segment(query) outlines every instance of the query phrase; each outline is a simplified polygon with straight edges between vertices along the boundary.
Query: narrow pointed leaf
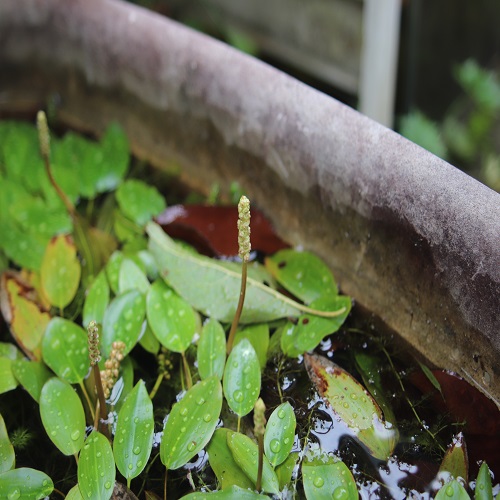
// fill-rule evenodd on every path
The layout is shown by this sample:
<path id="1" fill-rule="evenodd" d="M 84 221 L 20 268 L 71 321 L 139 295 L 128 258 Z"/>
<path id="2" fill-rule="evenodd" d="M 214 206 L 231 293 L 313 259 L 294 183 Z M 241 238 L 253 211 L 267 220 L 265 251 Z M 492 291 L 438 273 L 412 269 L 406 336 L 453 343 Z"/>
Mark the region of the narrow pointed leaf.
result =
<path id="1" fill-rule="evenodd" d="M 352 474 L 345 464 L 341 461 L 333 463 L 324 463 L 320 460 L 311 462 L 304 462 L 302 466 L 302 473 L 304 489 L 307 500 L 327 500 L 333 499 L 358 500 L 358 493 L 355 481 Z"/>
<path id="2" fill-rule="evenodd" d="M 476 480 L 475 491 L 475 500 L 493 500 L 492 483 L 490 471 L 488 466 L 486 462 L 483 462 L 479 470 L 478 475 Z"/>
<path id="3" fill-rule="evenodd" d="M 453 440 L 452 444 L 448 448 L 444 456 L 439 469 L 440 472 L 448 472 L 453 478 L 458 479 L 460 476 L 466 484 L 468 481 L 468 460 L 466 444 L 462 433 L 459 433 Z"/>
<path id="4" fill-rule="evenodd" d="M 0 474 L 9 470 L 13 469 L 15 465 L 15 454 L 14 449 L 9 439 L 6 427 L 5 422 L 2 415 L 0 413 Z"/>
<path id="5" fill-rule="evenodd" d="M 470 497 L 462 485 L 456 480 L 452 480 L 443 486 L 441 488 L 435 496 L 435 500 L 470 500 Z"/>
<path id="6" fill-rule="evenodd" d="M 155 258 L 161 274 L 170 286 L 196 309 L 211 317 L 223 322 L 232 322 L 237 306 L 241 283 L 241 273 L 230 270 L 212 259 L 187 251 L 168 237 L 158 225 L 150 222 L 146 227 L 149 238 L 149 249 Z M 246 290 L 245 305 L 240 319 L 240 323 L 252 323 L 265 322 L 289 316 L 299 316 L 304 309 L 302 305 L 255 280 L 248 278 Z"/>
<path id="7" fill-rule="evenodd" d="M 61 309 L 68 305 L 74 298 L 80 282 L 81 270 L 81 266 L 76 254 L 76 248 L 70 236 L 60 235 L 53 238 L 49 243 L 47 247 L 42 261 L 41 270 L 41 284 L 45 295 L 52 305 Z"/>
<path id="8" fill-rule="evenodd" d="M 383 421 L 382 412 L 371 396 L 361 384 L 342 368 L 322 356 L 305 354 L 304 361 L 309 377 L 320 395 L 332 408 L 336 414 L 353 432 L 375 458 L 382 460 L 386 460 L 392 452 L 396 443 L 397 433 L 392 425 Z"/>
<path id="9" fill-rule="evenodd" d="M 72 455 L 78 452 L 81 448 L 83 444 L 85 432 L 85 416 L 83 407 L 80 399 L 72 387 L 66 382 L 57 378 L 52 378 L 46 382 L 42 389 L 40 397 L 40 412 L 43 424 L 49 438 L 64 455 Z"/>
<path id="10" fill-rule="evenodd" d="M 119 413 L 113 445 L 113 450 L 117 467 L 123 476 L 128 480 L 132 479 L 138 476 L 146 466 L 150 456 L 152 447 L 154 427 L 153 406 L 142 379 L 128 395 Z"/>
<path id="11" fill-rule="evenodd" d="M 226 357 L 226 337 L 223 329 L 221 325 L 217 320 L 210 318 L 204 323 L 197 351 L 198 368 L 201 379 L 205 379 L 213 375 L 217 376 L 217 378 L 222 379 Z"/>
<path id="12" fill-rule="evenodd" d="M 12 363 L 12 371 L 14 375 L 19 382 L 38 403 L 39 403 L 41 391 L 44 385 L 53 375 L 47 368 L 43 362 L 29 361 L 23 359 L 17 360 Z"/>
<path id="13" fill-rule="evenodd" d="M 313 254 L 309 252 L 301 252 L 291 249 L 283 249 L 272 256 L 266 258 L 265 263 L 267 269 L 281 285 L 294 295 L 308 304 L 321 296 L 335 296 L 338 292 L 337 286 L 334 278 L 330 270 L 323 261 Z"/>
<path id="14" fill-rule="evenodd" d="M 0 474 L 0 498 L 11 499 L 36 500 L 46 498 L 52 493 L 54 486 L 50 477 L 41 471 L 29 468 L 16 468 Z"/>
<path id="15" fill-rule="evenodd" d="M 248 339 L 243 339 L 238 345 L 234 346 L 227 360 L 223 380 L 224 395 L 231 409 L 240 417 L 247 415 L 253 408 L 259 396 L 261 381 L 261 374 L 259 361 L 253 347 L 250 343 Z"/>
<path id="16" fill-rule="evenodd" d="M 227 435 L 233 431 L 225 428 L 219 428 L 214 433 L 207 447 L 210 465 L 216 476 L 222 490 L 225 490 L 234 485 L 246 489 L 253 488 L 254 484 L 243 471 L 235 461 L 227 443 Z"/>
<path id="17" fill-rule="evenodd" d="M 9 358 L 4 357 L 0 357 L 0 394 L 10 391 L 16 388 L 18 384 L 18 382 L 14 375 L 12 371 L 12 365 L 13 361 Z"/>
<path id="18" fill-rule="evenodd" d="M 104 357 L 108 357 L 112 348 L 112 343 L 119 340 L 125 343 L 125 348 L 124 355 L 128 354 L 135 346 L 142 332 L 146 309 L 145 299 L 142 293 L 136 290 L 131 290 L 114 298 L 109 305 L 104 315 L 101 339 L 101 351 Z"/>
<path id="19" fill-rule="evenodd" d="M 296 419 L 293 408 L 290 403 L 286 402 L 278 406 L 272 413 L 267 423 L 264 438 L 264 451 L 272 466 L 275 467 L 284 462 L 291 452 L 294 442 Z"/>
<path id="20" fill-rule="evenodd" d="M 116 193 L 116 198 L 122 212 L 129 218 L 141 226 L 143 226 L 155 216 L 162 212 L 167 207 L 164 199 L 155 187 L 136 179 L 130 179 L 121 184 Z"/>
<path id="21" fill-rule="evenodd" d="M 147 295 L 147 312 L 148 322 L 153 332 L 163 346 L 172 351 L 177 352 L 184 352 L 189 346 L 197 329 L 197 321 L 196 314 L 191 306 L 183 299 L 179 296 L 161 280 L 157 280 L 150 288 Z"/>
<path id="22" fill-rule="evenodd" d="M 198 383 L 189 390 L 180 401 L 173 406 L 165 426 L 160 448 L 160 454 L 162 462 L 167 469 L 178 469 L 204 448 L 211 438 L 217 424 L 222 406 L 222 390 L 220 382 L 216 377 L 211 377 Z"/>
<path id="23" fill-rule="evenodd" d="M 86 440 L 81 451 L 78 463 L 78 484 L 83 497 L 92 500 L 107 500 L 112 496 L 115 480 L 116 470 L 111 446 L 107 438 L 102 434 L 94 430 Z"/>
<path id="24" fill-rule="evenodd" d="M 55 317 L 49 323 L 46 330 L 42 345 L 42 352 L 44 361 L 57 375 L 70 383 L 80 383 L 88 373 L 89 369 L 88 341 L 87 334 L 80 326 L 66 319 Z"/>
<path id="25" fill-rule="evenodd" d="M 299 452 L 294 452 L 289 454 L 285 461 L 276 467 L 275 470 L 279 483 L 280 490 L 283 490 L 288 483 L 292 480 L 292 476 L 296 465 L 299 458 Z"/>
<path id="26" fill-rule="evenodd" d="M 269 325 L 265 322 L 264 324 L 250 325 L 239 331 L 237 333 L 234 340 L 234 345 L 236 345 L 244 338 L 248 339 L 253 346 L 259 360 L 261 369 L 265 368 L 267 361 L 267 355 L 269 344 L 270 335 L 269 332 Z"/>
<path id="27" fill-rule="evenodd" d="M 129 290 L 138 289 L 142 294 L 147 294 L 150 284 L 145 274 L 133 260 L 126 258 L 122 262 L 120 267 L 118 287 L 119 295 Z"/>
<path id="28" fill-rule="evenodd" d="M 95 321 L 99 324 L 102 324 L 105 311 L 109 304 L 110 297 L 109 299 L 110 290 L 104 269 L 97 276 L 89 287 L 86 296 L 83 309 L 83 325 L 86 329 L 90 321 Z"/>
<path id="29" fill-rule="evenodd" d="M 235 461 L 255 485 L 257 479 L 258 467 L 258 448 L 257 444 L 244 434 L 233 432 L 228 434 L 227 438 L 228 446 L 232 454 Z M 262 490 L 268 493 L 279 494 L 279 483 L 275 472 L 269 462 L 265 455 L 263 459 L 262 484 Z"/>

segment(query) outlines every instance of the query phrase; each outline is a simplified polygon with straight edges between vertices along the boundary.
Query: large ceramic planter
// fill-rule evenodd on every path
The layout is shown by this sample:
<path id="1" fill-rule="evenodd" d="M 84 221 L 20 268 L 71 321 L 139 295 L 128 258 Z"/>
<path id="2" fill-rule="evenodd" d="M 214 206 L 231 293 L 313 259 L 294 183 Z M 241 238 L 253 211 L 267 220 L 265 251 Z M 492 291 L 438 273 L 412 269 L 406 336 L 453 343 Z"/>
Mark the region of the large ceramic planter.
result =
<path id="1" fill-rule="evenodd" d="M 253 59 L 211 39 L 140 8 L 114 0 L 44 0 L 3 0 L 0 4 L 0 104 L 6 110 L 56 103 L 58 116 L 63 124 L 98 133 L 113 119 L 124 125 L 135 153 L 160 167 L 175 162 L 181 166 L 182 178 L 195 188 L 206 189 L 215 181 L 225 185 L 235 179 L 273 221 L 280 235 L 290 242 L 318 253 L 331 266 L 344 292 L 376 314 L 414 348 L 438 366 L 456 371 L 500 404 L 500 196 L 424 150 L 334 100 Z"/>

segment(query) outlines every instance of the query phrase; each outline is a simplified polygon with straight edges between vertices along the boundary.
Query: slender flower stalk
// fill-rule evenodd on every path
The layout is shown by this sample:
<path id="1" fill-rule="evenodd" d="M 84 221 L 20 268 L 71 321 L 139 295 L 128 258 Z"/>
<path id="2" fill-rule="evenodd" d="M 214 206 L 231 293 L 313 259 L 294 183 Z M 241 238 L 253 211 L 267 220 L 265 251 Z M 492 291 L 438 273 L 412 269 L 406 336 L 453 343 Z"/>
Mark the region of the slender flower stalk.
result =
<path id="1" fill-rule="evenodd" d="M 259 397 L 254 406 L 254 435 L 256 436 L 258 443 L 258 470 L 256 484 L 256 490 L 259 491 L 261 490 L 262 480 L 263 464 L 264 446 L 263 439 L 264 441 L 265 425 L 266 424 L 265 411 L 266 407 L 262 399 Z"/>
<path id="2" fill-rule="evenodd" d="M 250 202 L 246 196 L 241 196 L 238 206 L 238 213 L 239 217 L 237 222 L 238 232 L 239 256 L 242 261 L 242 276 L 239 300 L 237 308 L 231 327 L 227 343 L 227 354 L 231 352 L 233 345 L 236 331 L 243 308 L 245 298 L 247 277 L 247 266 L 250 256 L 251 247 L 250 236 Z"/>

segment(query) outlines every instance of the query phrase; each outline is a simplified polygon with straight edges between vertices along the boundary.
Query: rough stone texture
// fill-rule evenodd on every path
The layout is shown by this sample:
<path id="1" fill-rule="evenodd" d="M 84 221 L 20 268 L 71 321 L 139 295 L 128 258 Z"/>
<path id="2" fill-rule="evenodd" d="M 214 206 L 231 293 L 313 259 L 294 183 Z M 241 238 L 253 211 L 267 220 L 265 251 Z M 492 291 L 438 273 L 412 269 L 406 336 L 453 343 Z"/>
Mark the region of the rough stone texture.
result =
<path id="1" fill-rule="evenodd" d="M 369 309 L 436 365 L 457 371 L 500 404 L 500 196 L 419 147 L 334 100 L 257 61 L 207 37 L 137 7 L 114 0 L 3 0 L 0 4 L 0 104 L 5 110 L 36 106 L 57 95 L 58 115 L 65 124 L 98 133 L 112 120 L 119 120 L 128 132 L 135 153 L 164 168 L 174 161 L 182 165 L 183 179 L 201 190 L 216 181 L 226 185 L 233 179 L 239 180 L 249 195 L 274 222 L 279 233 L 288 240 L 318 253 L 331 266 L 343 290 Z"/>

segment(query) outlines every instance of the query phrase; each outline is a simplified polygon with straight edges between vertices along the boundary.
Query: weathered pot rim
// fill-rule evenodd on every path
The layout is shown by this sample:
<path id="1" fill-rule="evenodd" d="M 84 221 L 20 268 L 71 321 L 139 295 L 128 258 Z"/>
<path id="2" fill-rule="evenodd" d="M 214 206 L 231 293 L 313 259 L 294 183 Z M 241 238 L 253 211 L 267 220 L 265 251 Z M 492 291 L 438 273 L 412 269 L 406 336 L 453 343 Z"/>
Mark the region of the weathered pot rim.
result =
<path id="1" fill-rule="evenodd" d="M 274 222 L 278 232 L 288 240 L 320 254 L 333 270 L 343 290 L 380 317 L 436 365 L 460 373 L 500 405 L 500 251 L 500 196 L 430 153 L 327 96 L 262 63 L 212 39 L 148 11 L 120 1 L 3 0 L 0 4 L 0 63 L 3 108 L 14 107 L 23 99 L 46 102 L 47 97 L 58 95 L 58 115 L 65 123 L 99 133 L 113 119 L 124 125 L 135 153 L 161 166 L 174 159 L 181 164 L 184 178 L 197 187 L 237 180 Z"/>

